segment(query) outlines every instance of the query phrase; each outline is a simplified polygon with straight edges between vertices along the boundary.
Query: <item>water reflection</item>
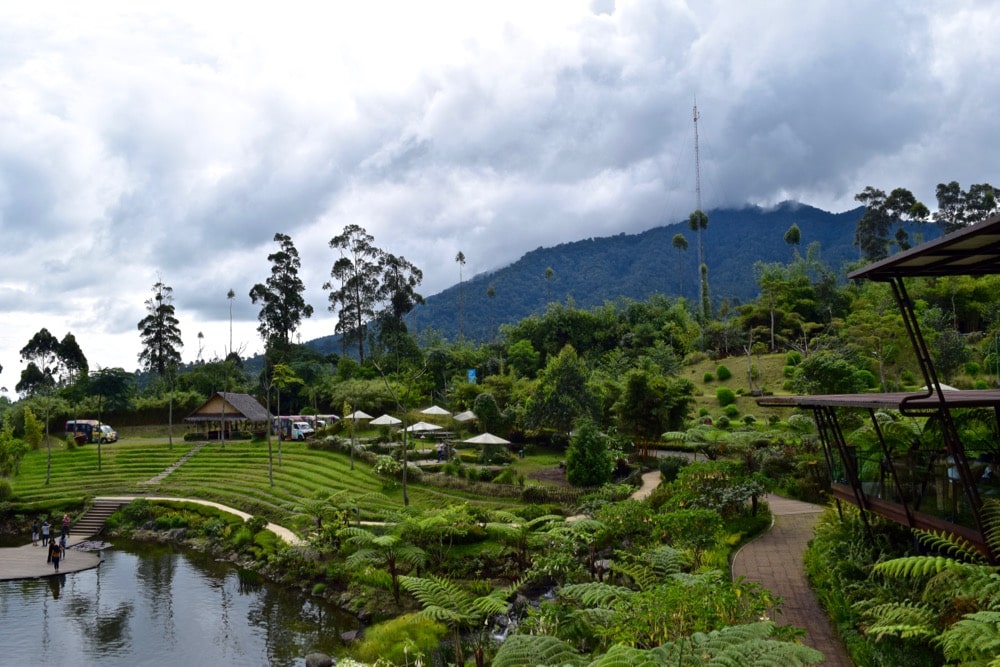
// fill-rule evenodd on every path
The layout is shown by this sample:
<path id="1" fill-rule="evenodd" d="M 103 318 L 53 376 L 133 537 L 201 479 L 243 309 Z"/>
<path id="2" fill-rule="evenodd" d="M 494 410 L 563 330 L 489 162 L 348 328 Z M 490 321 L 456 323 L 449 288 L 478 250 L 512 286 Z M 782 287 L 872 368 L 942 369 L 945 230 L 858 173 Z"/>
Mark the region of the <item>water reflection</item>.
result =
<path id="1" fill-rule="evenodd" d="M 340 633 L 357 628 L 357 620 L 337 609 L 265 583 L 255 573 L 235 570 L 231 565 L 180 553 L 164 547 L 129 547 L 107 550 L 104 563 L 95 570 L 37 580 L 0 582 L 0 626 L 3 637 L 3 664 L 31 664 L 57 661 L 67 664 L 133 665 L 138 664 L 237 664 L 302 665 L 302 657 L 313 650 L 335 655 L 342 652 Z"/>

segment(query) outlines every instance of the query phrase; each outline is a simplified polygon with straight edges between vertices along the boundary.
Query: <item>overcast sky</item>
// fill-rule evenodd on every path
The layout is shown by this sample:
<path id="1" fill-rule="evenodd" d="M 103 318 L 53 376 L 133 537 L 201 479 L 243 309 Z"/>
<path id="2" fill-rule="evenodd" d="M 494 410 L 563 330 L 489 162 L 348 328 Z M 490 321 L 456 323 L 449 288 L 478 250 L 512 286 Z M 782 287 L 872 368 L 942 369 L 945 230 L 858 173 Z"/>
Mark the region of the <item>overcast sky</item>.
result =
<path id="1" fill-rule="evenodd" d="M 234 345 L 249 355 L 262 349 L 249 289 L 269 275 L 274 233 L 289 234 L 300 253 L 307 299 L 317 311 L 301 330 L 303 341 L 333 332 L 334 321 L 322 288 L 336 255 L 327 242 L 348 224 L 360 224 L 388 251 L 404 256 L 424 270 L 423 295 L 433 294 L 459 281 L 455 253 L 465 252 L 465 276 L 502 267 L 536 247 L 621 232 L 632 233 L 684 219 L 696 207 L 692 102 L 698 99 L 703 207 L 800 201 L 836 212 L 855 207 L 853 196 L 867 185 L 909 188 L 933 209 L 937 182 L 997 183 L 1000 16 L 992 2 L 661 1 L 444 2 L 2 3 L 0 9 L 0 385 L 13 392 L 21 370 L 18 352 L 38 329 L 74 334 L 93 368 L 137 368 L 138 323 L 157 278 L 173 288 L 187 362 L 195 359 L 202 331 L 205 359 L 224 355 L 229 345 L 229 289 L 233 289 Z"/>

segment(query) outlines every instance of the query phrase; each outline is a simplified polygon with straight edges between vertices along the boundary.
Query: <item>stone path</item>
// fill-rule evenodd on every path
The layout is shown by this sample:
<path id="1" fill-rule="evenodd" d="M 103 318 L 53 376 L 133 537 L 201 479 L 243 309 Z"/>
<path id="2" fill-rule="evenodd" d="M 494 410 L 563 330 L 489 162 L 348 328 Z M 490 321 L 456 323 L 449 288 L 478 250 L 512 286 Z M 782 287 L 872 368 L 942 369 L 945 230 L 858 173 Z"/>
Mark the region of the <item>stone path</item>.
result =
<path id="1" fill-rule="evenodd" d="M 732 574 L 763 585 L 782 599 L 782 610 L 774 620 L 780 625 L 790 625 L 806 629 L 803 643 L 823 653 L 826 658 L 822 664 L 832 667 L 853 667 L 853 663 L 836 634 L 827 614 L 821 607 L 806 578 L 803 565 L 803 558 L 806 547 L 814 532 L 814 527 L 824 508 L 816 505 L 769 495 L 767 499 L 774 517 L 772 527 L 765 533 L 740 549 L 733 559 Z"/>
<path id="2" fill-rule="evenodd" d="M 138 483 L 141 485 L 152 485 L 159 484 L 165 478 L 186 462 L 196 454 L 209 443 L 204 442 L 195 446 L 183 456 L 166 469 L 147 481 Z"/>

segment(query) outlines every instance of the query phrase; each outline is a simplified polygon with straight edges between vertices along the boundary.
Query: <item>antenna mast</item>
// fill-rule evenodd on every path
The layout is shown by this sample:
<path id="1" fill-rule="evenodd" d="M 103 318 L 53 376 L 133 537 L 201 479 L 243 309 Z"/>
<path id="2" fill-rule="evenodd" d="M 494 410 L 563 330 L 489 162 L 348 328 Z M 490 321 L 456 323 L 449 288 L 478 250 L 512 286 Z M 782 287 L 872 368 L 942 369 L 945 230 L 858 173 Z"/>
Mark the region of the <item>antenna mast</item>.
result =
<path id="1" fill-rule="evenodd" d="M 700 168 L 700 157 L 699 144 L 698 125 L 699 115 L 695 98 L 693 109 L 694 137 L 696 176 L 696 196 L 697 210 L 702 211 L 701 181 Z"/>

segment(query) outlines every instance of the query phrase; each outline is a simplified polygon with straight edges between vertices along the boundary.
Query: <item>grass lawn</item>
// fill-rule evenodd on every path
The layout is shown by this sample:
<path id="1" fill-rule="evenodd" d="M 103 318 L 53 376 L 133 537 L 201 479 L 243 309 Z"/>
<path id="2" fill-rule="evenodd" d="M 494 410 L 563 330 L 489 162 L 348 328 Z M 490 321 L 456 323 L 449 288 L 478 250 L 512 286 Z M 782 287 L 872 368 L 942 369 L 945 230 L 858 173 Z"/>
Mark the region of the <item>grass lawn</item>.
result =
<path id="1" fill-rule="evenodd" d="M 44 447 L 28 453 L 22 463 L 20 474 L 11 479 L 16 507 L 24 511 L 80 506 L 93 496 L 142 494 L 188 497 L 214 501 L 288 525 L 293 513 L 291 508 L 321 492 L 336 494 L 361 508 L 363 518 L 404 507 L 400 487 L 386 489 L 368 465 L 356 460 L 353 471 L 345 454 L 308 449 L 304 443 L 281 442 L 281 464 L 278 462 L 278 442 L 273 442 L 274 486 L 268 483 L 268 450 L 265 442 L 229 441 L 223 446 L 213 441 L 158 484 L 145 484 L 200 444 L 175 439 L 172 451 L 164 438 L 125 438 L 116 443 L 101 446 L 101 467 L 99 471 L 96 443 L 69 450 L 62 441 L 53 441 L 50 484 L 45 484 L 47 452 Z M 434 507 L 465 501 L 490 507 L 509 507 L 517 501 L 477 497 L 461 491 L 411 483 L 408 488 L 411 508 Z"/>

